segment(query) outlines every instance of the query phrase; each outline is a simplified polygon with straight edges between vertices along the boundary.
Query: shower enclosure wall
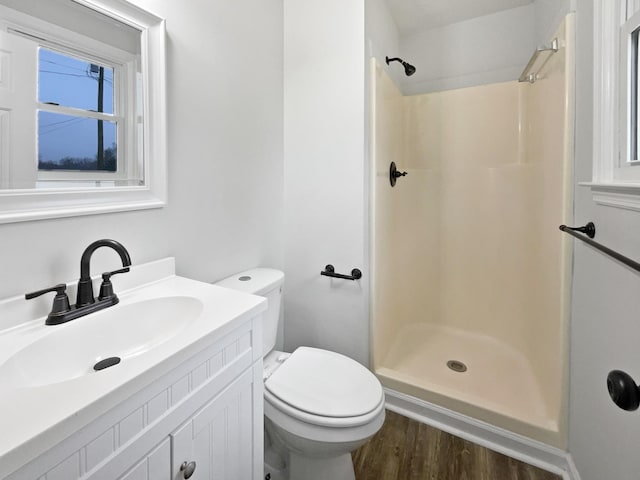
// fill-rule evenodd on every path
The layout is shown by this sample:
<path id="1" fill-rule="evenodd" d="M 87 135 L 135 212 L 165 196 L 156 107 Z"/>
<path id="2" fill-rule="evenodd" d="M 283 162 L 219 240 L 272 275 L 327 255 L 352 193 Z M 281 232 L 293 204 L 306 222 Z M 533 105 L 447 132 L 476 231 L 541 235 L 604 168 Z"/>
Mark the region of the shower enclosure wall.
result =
<path id="1" fill-rule="evenodd" d="M 372 252 L 372 366 L 386 387 L 558 447 L 565 446 L 568 302 L 571 243 L 557 228 L 571 218 L 571 173 L 573 129 L 573 16 L 569 15 L 556 33 L 561 49 L 547 60 L 535 84 L 510 82 L 404 97 L 375 58 L 371 62 Z M 389 181 L 390 161 L 409 173 L 392 188 Z M 464 373 L 455 369 L 466 365 Z"/>

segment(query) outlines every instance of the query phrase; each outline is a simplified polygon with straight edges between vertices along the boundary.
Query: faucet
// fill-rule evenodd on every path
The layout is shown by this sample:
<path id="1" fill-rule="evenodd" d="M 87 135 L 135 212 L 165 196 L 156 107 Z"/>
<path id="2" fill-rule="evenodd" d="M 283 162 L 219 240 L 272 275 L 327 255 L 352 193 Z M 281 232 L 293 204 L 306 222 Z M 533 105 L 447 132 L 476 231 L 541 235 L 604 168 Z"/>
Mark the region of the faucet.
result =
<path id="1" fill-rule="evenodd" d="M 70 306 L 66 290 L 66 284 L 61 284 L 34 292 L 25 294 L 25 299 L 29 300 L 49 292 L 56 292 L 52 309 L 46 320 L 45 325 L 58 325 L 117 304 L 119 300 L 113 289 L 110 279 L 113 274 L 128 272 L 131 261 L 129 254 L 125 247 L 117 241 L 108 239 L 101 239 L 90 244 L 83 253 L 81 259 L 81 274 L 78 284 L 76 305 Z M 94 251 L 101 247 L 110 247 L 119 254 L 124 268 L 102 274 L 102 282 L 98 299 L 94 298 L 92 282 L 90 274 L 90 261 Z"/>
<path id="2" fill-rule="evenodd" d="M 101 247 L 110 247 L 118 253 L 121 259 L 123 267 L 128 271 L 127 267 L 131 265 L 131 260 L 128 252 L 122 244 L 114 240 L 108 239 L 101 239 L 90 244 L 83 253 L 81 258 L 80 269 L 81 273 L 77 288 L 76 308 L 95 303 L 93 288 L 90 272 L 90 261 L 95 250 Z M 103 280 L 108 281 L 109 279 L 103 276 Z M 121 273 L 121 271 L 113 271 L 112 273 Z"/>

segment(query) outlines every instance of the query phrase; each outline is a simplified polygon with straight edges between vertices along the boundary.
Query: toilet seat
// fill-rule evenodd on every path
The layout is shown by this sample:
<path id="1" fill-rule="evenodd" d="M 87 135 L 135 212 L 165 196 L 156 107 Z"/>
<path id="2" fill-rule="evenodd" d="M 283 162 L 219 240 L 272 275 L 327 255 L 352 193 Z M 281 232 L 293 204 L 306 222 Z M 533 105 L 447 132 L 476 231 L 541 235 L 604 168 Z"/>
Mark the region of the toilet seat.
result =
<path id="1" fill-rule="evenodd" d="M 308 347 L 299 347 L 269 377 L 265 382 L 265 399 L 282 412 L 306 422 L 326 426 L 347 426 L 362 425 L 376 416 L 384 406 L 384 394 L 379 381 L 368 369 L 350 358 L 334 352 Z"/>
<path id="2" fill-rule="evenodd" d="M 265 416 L 272 417 L 270 413 L 272 410 L 292 419 L 300 421 L 304 423 L 321 427 L 334 428 L 338 429 L 342 428 L 357 427 L 365 425 L 371 422 L 384 411 L 385 403 L 384 398 L 382 398 L 376 408 L 370 412 L 361 416 L 351 417 L 325 417 L 311 414 L 295 408 L 282 401 L 268 391 L 264 390 L 265 410 Z M 275 417 L 270 419 L 275 421 Z"/>

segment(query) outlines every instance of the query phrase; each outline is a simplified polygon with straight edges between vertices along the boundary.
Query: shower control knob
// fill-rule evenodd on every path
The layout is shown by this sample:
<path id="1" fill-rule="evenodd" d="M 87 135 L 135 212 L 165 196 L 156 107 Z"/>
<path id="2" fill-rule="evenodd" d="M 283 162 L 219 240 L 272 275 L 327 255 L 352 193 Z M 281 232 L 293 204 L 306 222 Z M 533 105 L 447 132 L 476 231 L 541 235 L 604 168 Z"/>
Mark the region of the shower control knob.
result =
<path id="1" fill-rule="evenodd" d="M 640 389 L 631 376 L 624 372 L 619 370 L 612 370 L 607 377 L 607 387 L 610 397 L 617 406 L 627 411 L 636 411 L 640 405 Z"/>
<path id="2" fill-rule="evenodd" d="M 391 162 L 389 172 L 389 177 L 391 186 L 394 187 L 396 183 L 397 178 L 408 175 L 407 174 L 407 172 L 402 172 L 398 171 L 395 162 Z"/>

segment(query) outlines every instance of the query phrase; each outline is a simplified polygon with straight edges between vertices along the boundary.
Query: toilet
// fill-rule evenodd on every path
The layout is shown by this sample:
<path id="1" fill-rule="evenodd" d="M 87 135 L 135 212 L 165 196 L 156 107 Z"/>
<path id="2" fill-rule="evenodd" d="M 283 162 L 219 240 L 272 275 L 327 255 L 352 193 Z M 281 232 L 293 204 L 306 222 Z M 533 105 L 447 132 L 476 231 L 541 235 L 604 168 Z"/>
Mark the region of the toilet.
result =
<path id="1" fill-rule="evenodd" d="M 256 268 L 231 276 L 215 284 L 268 298 L 268 309 L 263 315 L 264 406 L 265 426 L 265 477 L 274 480 L 355 480 L 351 457 L 351 452 L 363 444 L 381 428 L 385 417 L 383 388 L 377 378 L 366 368 L 354 360 L 338 353 L 312 347 L 300 347 L 290 354 L 275 350 L 279 320 L 284 273 L 278 270 L 266 268 Z"/>

